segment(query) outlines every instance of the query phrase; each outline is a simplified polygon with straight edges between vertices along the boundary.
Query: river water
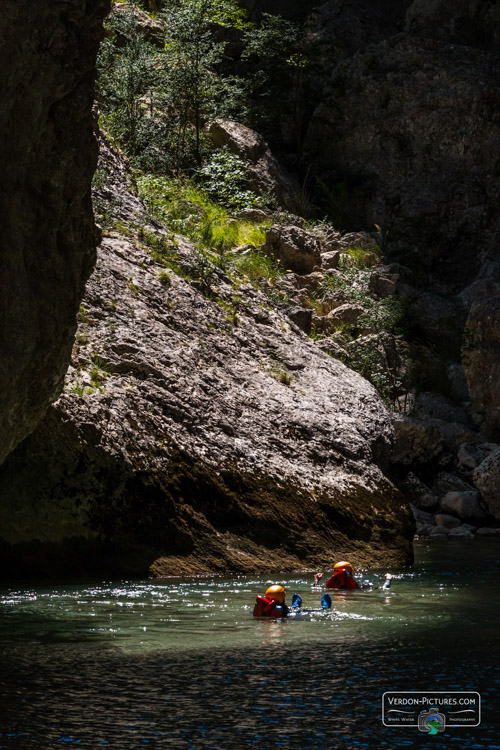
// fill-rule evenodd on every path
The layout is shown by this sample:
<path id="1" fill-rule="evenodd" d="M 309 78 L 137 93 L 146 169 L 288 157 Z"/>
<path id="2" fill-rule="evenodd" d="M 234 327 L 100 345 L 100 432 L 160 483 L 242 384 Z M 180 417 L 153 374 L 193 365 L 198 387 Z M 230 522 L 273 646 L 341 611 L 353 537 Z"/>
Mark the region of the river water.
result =
<path id="1" fill-rule="evenodd" d="M 417 543 L 415 568 L 397 571 L 391 591 L 333 592 L 333 611 L 280 621 L 252 619 L 254 598 L 273 582 L 267 577 L 204 578 L 180 580 L 82 583 L 0 590 L 1 691 L 0 748 L 38 749 L 77 745 L 83 748 L 141 748 L 147 746 L 184 750 L 300 747 L 304 749 L 424 747 L 487 749 L 500 748 L 500 671 L 498 665 L 500 633 L 500 541 L 483 539 L 468 543 L 451 542 Z M 384 727 L 381 720 L 381 696 L 387 690 L 473 690 L 482 693 L 482 724 L 476 728 L 450 728 L 434 738 L 413 727 Z M 318 607 L 322 592 L 311 588 L 311 576 L 297 575 L 280 578 L 289 595 L 299 591 L 306 605 Z M 380 587 L 385 570 L 356 574 Z"/>

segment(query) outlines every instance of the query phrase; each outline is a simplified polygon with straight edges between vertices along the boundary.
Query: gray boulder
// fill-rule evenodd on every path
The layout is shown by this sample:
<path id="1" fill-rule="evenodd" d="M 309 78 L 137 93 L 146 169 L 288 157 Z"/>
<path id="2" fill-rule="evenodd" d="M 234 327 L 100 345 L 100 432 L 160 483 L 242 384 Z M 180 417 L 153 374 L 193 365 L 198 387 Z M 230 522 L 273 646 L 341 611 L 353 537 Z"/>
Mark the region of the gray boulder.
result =
<path id="1" fill-rule="evenodd" d="M 422 525 L 426 524 L 429 525 L 435 525 L 434 516 L 433 514 L 425 511 L 410 503 L 411 510 L 416 522 Z"/>
<path id="2" fill-rule="evenodd" d="M 340 251 L 336 250 L 321 253 L 321 266 L 326 270 L 333 269 L 337 269 L 339 265 L 340 255 Z"/>
<path id="3" fill-rule="evenodd" d="M 451 529 L 448 535 L 448 539 L 463 540 L 472 540 L 474 537 L 474 533 L 469 529 L 462 525 Z"/>
<path id="4" fill-rule="evenodd" d="M 321 287 L 325 282 L 325 275 L 320 271 L 315 271 L 311 273 L 304 276 L 299 276 L 297 279 L 297 285 L 299 289 L 304 290 L 309 294 L 314 295 Z"/>
<path id="5" fill-rule="evenodd" d="M 428 535 L 433 538 L 447 538 L 451 530 L 445 526 L 441 525 L 442 526 L 436 526 L 431 529 Z"/>
<path id="6" fill-rule="evenodd" d="M 332 336 L 318 339 L 316 343 L 319 348 L 326 353 L 334 357 L 343 361 L 347 359 L 348 355 L 346 349 Z"/>
<path id="7" fill-rule="evenodd" d="M 422 463 L 426 463 L 437 457 L 443 451 L 443 441 L 439 431 L 423 422 L 401 414 L 393 414 L 395 437 L 391 458 L 392 463 L 406 465 Z"/>
<path id="8" fill-rule="evenodd" d="M 425 537 L 429 536 L 434 528 L 437 528 L 433 525 L 429 524 L 421 524 L 417 523 L 416 526 L 416 532 L 419 536 L 424 537 Z"/>
<path id="9" fill-rule="evenodd" d="M 168 258 L 176 258 L 172 268 L 161 264 L 140 237 L 136 224 L 131 222 L 126 232 L 110 231 L 100 246 L 96 269 L 86 288 L 82 318 L 63 394 L 34 433 L 0 468 L 0 541 L 4 571 L 18 571 L 21 563 L 31 571 L 46 568 L 91 570 L 102 575 L 109 560 L 115 574 L 185 575 L 213 571 L 295 570 L 326 563 L 336 549 L 343 549 L 361 563 L 411 564 L 414 521 L 405 500 L 381 470 L 393 436 L 390 416 L 370 383 L 325 353 L 286 320 L 280 305 L 270 305 L 269 297 L 251 284 L 238 288 L 243 298 L 235 302 L 232 279 L 215 266 L 200 280 L 199 252 L 183 237 L 159 234 Z M 180 265 L 191 273 L 188 278 L 176 272 Z M 62 552 L 54 563 L 54 548 Z"/>
<path id="10" fill-rule="evenodd" d="M 475 470 L 473 474 L 473 480 L 474 484 L 481 494 L 483 499 L 487 506 L 489 512 L 498 520 L 500 520 L 500 447 L 488 456 Z"/>
<path id="11" fill-rule="evenodd" d="M 482 537 L 500 537 L 500 528 L 486 527 L 482 527 L 477 529 L 476 535 Z"/>
<path id="12" fill-rule="evenodd" d="M 266 242 L 261 251 L 280 261 L 285 268 L 300 274 L 310 274 L 321 261 L 320 250 L 320 241 L 317 236 L 296 226 L 287 226 L 275 225 L 266 230 Z"/>
<path id="13" fill-rule="evenodd" d="M 500 447 L 498 444 L 492 443 L 463 443 L 458 449 L 457 454 L 458 468 L 465 472 L 470 472 L 477 468 L 485 459 L 485 458 Z"/>
<path id="14" fill-rule="evenodd" d="M 299 307 L 291 307 L 285 311 L 288 318 L 300 329 L 309 336 L 311 331 L 312 313 L 310 309 Z"/>
<path id="15" fill-rule="evenodd" d="M 465 492 L 449 492 L 440 500 L 440 508 L 444 511 L 459 517 L 461 520 L 478 520 L 487 518 L 487 514 L 481 506 L 478 491 L 467 491 Z"/>
<path id="16" fill-rule="evenodd" d="M 397 290 L 397 282 L 399 278 L 397 275 L 384 274 L 383 272 L 379 273 L 376 270 L 370 278 L 369 283 L 369 288 L 372 293 L 381 298 L 386 298 L 394 295 Z"/>
<path id="17" fill-rule="evenodd" d="M 367 251 L 372 251 L 375 256 L 378 252 L 379 248 L 377 241 L 369 234 L 365 232 L 351 232 L 341 235 L 340 235 L 335 238 L 330 239 L 328 246 L 329 250 L 334 250 L 361 249 Z"/>
<path id="18" fill-rule="evenodd" d="M 454 474 L 447 472 L 439 472 L 435 480 L 432 485 L 432 490 L 441 497 L 445 495 L 449 492 L 464 492 L 473 491 L 474 487 L 462 478 Z"/>
<path id="19" fill-rule="evenodd" d="M 352 303 L 346 303 L 337 307 L 326 316 L 325 323 L 325 328 L 328 330 L 334 330 L 342 326 L 351 325 L 356 325 L 360 317 L 365 311 L 364 307 L 360 304 Z"/>
<path id="20" fill-rule="evenodd" d="M 461 524 L 460 520 L 453 516 L 447 514 L 439 513 L 434 516 L 435 522 L 438 527 L 444 527 L 448 529 L 452 529 L 460 526 Z"/>

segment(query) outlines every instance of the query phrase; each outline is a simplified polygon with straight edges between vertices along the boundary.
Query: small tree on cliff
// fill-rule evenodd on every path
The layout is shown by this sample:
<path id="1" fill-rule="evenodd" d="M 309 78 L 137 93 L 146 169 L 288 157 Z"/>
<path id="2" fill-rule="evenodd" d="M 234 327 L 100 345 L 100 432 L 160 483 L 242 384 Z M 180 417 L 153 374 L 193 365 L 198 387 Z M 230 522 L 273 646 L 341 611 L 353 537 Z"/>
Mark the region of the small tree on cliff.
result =
<path id="1" fill-rule="evenodd" d="M 165 0 L 164 11 L 160 18 L 165 30 L 165 54 L 162 60 L 160 84 L 165 100 L 164 105 L 175 120 L 174 158 L 177 168 L 185 166 L 192 158 L 199 168 L 203 160 L 203 130 L 208 120 L 218 116 L 229 116 L 242 99 L 241 82 L 235 77 L 225 76 L 218 72 L 218 67 L 223 60 L 227 42 L 222 40 L 221 28 L 244 28 L 246 24 L 245 14 L 235 0 Z"/>
<path id="2" fill-rule="evenodd" d="M 98 98 L 105 125 L 113 137 L 117 139 L 131 158 L 138 156 L 143 150 L 146 144 L 156 137 L 152 133 L 154 122 L 148 115 L 148 96 L 155 89 L 155 58 L 158 52 L 140 35 L 135 12 L 135 4 L 131 3 L 130 9 L 126 12 L 115 15 L 110 22 L 109 30 L 116 35 L 107 39 L 101 45 L 98 61 Z M 123 40 L 119 49 L 115 44 L 116 37 Z"/>

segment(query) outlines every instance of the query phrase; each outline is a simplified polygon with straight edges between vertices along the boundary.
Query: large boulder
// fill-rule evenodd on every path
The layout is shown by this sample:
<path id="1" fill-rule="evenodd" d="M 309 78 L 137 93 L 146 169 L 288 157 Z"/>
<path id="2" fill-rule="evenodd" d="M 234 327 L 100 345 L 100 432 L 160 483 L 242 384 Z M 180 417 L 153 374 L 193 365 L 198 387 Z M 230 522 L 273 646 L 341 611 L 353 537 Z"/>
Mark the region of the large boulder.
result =
<path id="1" fill-rule="evenodd" d="M 139 233 L 132 222 L 123 234 L 109 232 L 99 248 L 96 269 L 88 284 L 66 389 L 33 435 L 9 457 L 0 471 L 0 570 L 23 575 L 36 573 L 170 575 L 232 571 L 248 572 L 292 570 L 327 565 L 339 549 L 361 564 L 410 564 L 414 523 L 403 497 L 383 472 L 392 437 L 391 418 L 370 383 L 319 349 L 269 302 L 269 297 L 248 283 L 236 310 L 232 280 L 216 266 L 200 280 L 198 252 L 183 238 L 173 237 L 157 227 L 141 228 L 148 218 L 144 210 Z M 184 276 L 157 262 L 163 253 Z"/>
<path id="2" fill-rule="evenodd" d="M 0 114 L 0 161 L 2 165 L 2 199 L 0 203 L 0 224 L 2 228 L 2 270 L 0 277 L 0 462 L 38 423 L 49 405 L 61 392 L 76 328 L 76 314 L 95 259 L 96 234 L 91 203 L 90 186 L 97 159 L 97 144 L 93 129 L 92 105 L 94 96 L 95 63 L 99 43 L 103 33 L 102 22 L 110 4 L 108 0 L 83 3 L 78 0 L 51 0 L 45 3 L 26 0 L 2 0 L 0 16 L 0 63 L 2 71 L 2 104 Z"/>
<path id="3" fill-rule="evenodd" d="M 472 520 L 483 520 L 487 518 L 487 514 L 481 505 L 477 491 L 469 491 L 467 492 L 449 492 L 440 500 L 440 509 L 446 513 L 451 514 L 465 521 Z"/>
<path id="4" fill-rule="evenodd" d="M 484 429 L 490 439 L 495 440 L 500 439 L 500 295 L 473 305 L 469 314 L 463 348 L 463 361 L 469 389 L 475 408 L 482 417 Z"/>
<path id="5" fill-rule="evenodd" d="M 474 484 L 479 491 L 490 513 L 498 520 L 500 520 L 500 448 L 490 454 L 475 470 L 473 474 L 473 478 Z"/>
<path id="6" fill-rule="evenodd" d="M 473 491 L 475 488 L 461 477 L 447 472 L 439 472 L 436 477 L 432 485 L 433 490 L 440 498 L 450 492 L 466 492 Z"/>
<path id="7" fill-rule="evenodd" d="M 317 236 L 296 226 L 289 226 L 275 225 L 266 230 L 266 241 L 262 251 L 278 260 L 285 268 L 300 274 L 310 274 L 315 266 L 319 265 L 321 261 L 320 250 L 320 241 Z"/>
<path id="8" fill-rule="evenodd" d="M 278 161 L 274 156 L 265 140 L 259 133 L 240 123 L 228 120 L 217 119 L 209 123 L 207 130 L 214 146 L 218 148 L 226 147 L 246 162 L 248 174 L 248 188 L 260 195 L 274 195 L 279 203 L 285 208 L 294 211 L 300 202 L 300 186 L 296 178 L 289 173 Z"/>
<path id="9" fill-rule="evenodd" d="M 461 524 L 460 520 L 456 517 L 452 516 L 448 514 L 441 513 L 435 515 L 434 519 L 437 526 L 446 528 L 451 529 L 459 527 Z"/>
<path id="10" fill-rule="evenodd" d="M 335 330 L 341 327 L 350 326 L 355 326 L 365 311 L 363 305 L 356 303 L 345 303 L 335 308 L 335 309 L 328 313 L 324 321 L 324 330 Z"/>
<path id="11" fill-rule="evenodd" d="M 474 538 L 474 534 L 471 529 L 461 524 L 460 526 L 452 528 L 450 530 L 447 538 L 450 540 L 471 540 Z"/>
<path id="12" fill-rule="evenodd" d="M 443 449 L 443 440 L 439 431 L 423 422 L 401 414 L 393 414 L 393 421 L 395 438 L 391 456 L 392 463 L 406 466 L 427 463 L 439 456 Z"/>

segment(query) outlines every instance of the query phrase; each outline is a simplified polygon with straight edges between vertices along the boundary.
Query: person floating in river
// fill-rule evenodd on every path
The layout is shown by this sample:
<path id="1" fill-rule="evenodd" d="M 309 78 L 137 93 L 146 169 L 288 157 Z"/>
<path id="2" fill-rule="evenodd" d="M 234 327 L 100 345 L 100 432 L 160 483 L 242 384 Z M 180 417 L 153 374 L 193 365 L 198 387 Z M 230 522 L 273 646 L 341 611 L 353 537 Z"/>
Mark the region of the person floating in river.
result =
<path id="1" fill-rule="evenodd" d="M 347 590 L 359 589 L 360 587 L 353 577 L 352 567 L 350 563 L 346 561 L 342 561 L 334 564 L 333 574 L 326 582 L 326 588 L 333 588 Z"/>
<path id="2" fill-rule="evenodd" d="M 335 564 L 333 575 L 326 581 L 325 588 L 333 588 L 345 590 L 354 590 L 362 588 L 371 587 L 371 583 L 365 582 L 360 586 L 355 580 L 353 576 L 352 567 L 350 563 L 346 561 L 342 561 Z M 393 577 L 390 573 L 385 573 L 385 581 L 382 587 L 383 590 L 388 590 L 391 585 Z M 314 585 L 317 585 L 322 576 L 322 573 L 316 573 L 314 579 Z"/>
<path id="3" fill-rule="evenodd" d="M 284 618 L 290 615 L 309 614 L 316 610 L 302 610 L 302 600 L 299 594 L 294 593 L 290 608 L 285 604 L 286 590 L 281 586 L 276 584 L 269 587 L 266 591 L 264 596 L 257 595 L 253 613 L 254 617 Z M 321 610 L 325 610 L 330 608 L 332 603 L 331 598 L 328 594 L 324 594 L 321 600 Z"/>

